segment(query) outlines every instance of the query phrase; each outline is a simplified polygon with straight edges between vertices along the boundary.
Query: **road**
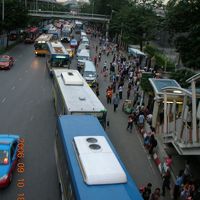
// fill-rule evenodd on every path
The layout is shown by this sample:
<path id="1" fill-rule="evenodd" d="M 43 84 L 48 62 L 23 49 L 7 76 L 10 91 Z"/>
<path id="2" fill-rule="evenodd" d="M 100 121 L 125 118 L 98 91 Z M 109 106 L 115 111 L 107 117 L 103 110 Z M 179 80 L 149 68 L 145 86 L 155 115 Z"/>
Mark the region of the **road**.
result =
<path id="1" fill-rule="evenodd" d="M 54 138 L 56 122 L 52 101 L 51 88 L 51 81 L 46 71 L 45 58 L 41 57 L 35 57 L 33 50 L 33 45 L 28 45 L 20 44 L 11 50 L 8 54 L 14 56 L 16 60 L 14 67 L 9 71 L 0 71 L 0 133 L 17 133 L 25 139 L 25 156 L 22 162 L 25 166 L 25 170 L 24 173 L 15 173 L 14 176 L 13 181 L 9 187 L 0 191 L 0 200 L 15 200 L 19 194 L 24 193 L 27 200 L 34 200 L 38 199 L 45 200 L 55 200 L 59 199 L 59 193 L 58 184 L 54 154 Z M 16 187 L 20 179 L 24 179 L 25 184 L 23 188 Z"/>
<path id="2" fill-rule="evenodd" d="M 51 87 L 51 81 L 46 70 L 45 61 L 45 57 L 35 57 L 33 53 L 33 45 L 28 45 L 20 44 L 8 53 L 16 58 L 16 62 L 13 68 L 9 71 L 0 71 L 0 133 L 17 133 L 25 139 L 25 157 L 22 161 L 25 166 L 25 173 L 15 173 L 13 182 L 8 188 L 0 191 L 0 200 L 16 200 L 18 194 L 24 193 L 27 200 L 55 200 L 59 199 L 59 193 L 57 175 L 54 154 L 54 136 L 56 124 L 56 119 L 52 102 Z M 134 127 L 133 133 L 126 132 L 127 119 L 127 115 L 121 111 L 122 101 L 121 101 L 117 112 L 113 113 L 113 106 L 106 103 L 105 91 L 110 82 L 101 75 L 100 70 L 105 59 L 110 63 L 112 57 L 103 57 L 98 69 L 100 89 L 100 98 L 102 102 L 108 110 L 108 119 L 110 122 L 110 126 L 107 130 L 109 136 L 125 165 L 138 186 L 144 185 L 151 181 L 153 188 L 161 186 L 162 182 L 160 175 L 153 161 L 146 151 L 143 146 L 141 138 Z M 17 182 L 22 179 L 25 181 L 25 186 L 22 188 L 17 187 Z M 91 45 L 92 49 L 92 58 L 94 55 L 94 47 L 97 42 L 93 40 Z M 72 68 L 76 68 L 75 63 L 77 62 L 72 62 Z"/>

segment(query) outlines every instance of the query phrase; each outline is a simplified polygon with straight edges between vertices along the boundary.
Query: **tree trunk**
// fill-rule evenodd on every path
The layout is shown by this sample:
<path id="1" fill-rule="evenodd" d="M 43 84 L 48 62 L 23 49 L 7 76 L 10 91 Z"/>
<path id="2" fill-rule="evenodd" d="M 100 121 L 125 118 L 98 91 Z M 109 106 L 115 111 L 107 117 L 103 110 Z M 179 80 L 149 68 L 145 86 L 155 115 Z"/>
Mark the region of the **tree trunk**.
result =
<path id="1" fill-rule="evenodd" d="M 143 42 L 144 41 L 140 40 L 140 51 L 144 50 L 143 49 Z"/>
<path id="2" fill-rule="evenodd" d="M 9 45 L 9 33 L 11 32 L 7 32 L 6 47 L 7 49 Z"/>

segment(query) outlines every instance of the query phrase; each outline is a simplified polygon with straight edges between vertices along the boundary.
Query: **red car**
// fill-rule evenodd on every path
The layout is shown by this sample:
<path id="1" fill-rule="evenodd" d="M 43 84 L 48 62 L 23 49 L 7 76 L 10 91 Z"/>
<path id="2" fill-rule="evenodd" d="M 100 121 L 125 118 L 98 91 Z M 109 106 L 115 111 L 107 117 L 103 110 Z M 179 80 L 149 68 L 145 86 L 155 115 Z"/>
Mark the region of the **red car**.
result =
<path id="1" fill-rule="evenodd" d="M 13 57 L 6 55 L 0 55 L 0 69 L 9 69 L 13 66 L 14 62 L 14 61 Z"/>

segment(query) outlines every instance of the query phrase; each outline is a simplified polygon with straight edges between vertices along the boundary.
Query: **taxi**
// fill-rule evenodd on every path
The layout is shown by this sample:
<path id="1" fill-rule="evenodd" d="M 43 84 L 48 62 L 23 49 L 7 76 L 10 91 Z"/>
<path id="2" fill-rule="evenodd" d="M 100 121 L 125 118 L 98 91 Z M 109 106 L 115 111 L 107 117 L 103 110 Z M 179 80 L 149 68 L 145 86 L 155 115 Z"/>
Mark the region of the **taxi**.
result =
<path id="1" fill-rule="evenodd" d="M 0 55 L 0 69 L 9 69 L 13 66 L 14 62 L 14 58 L 12 56 L 6 55 Z"/>
<path id="2" fill-rule="evenodd" d="M 2 188 L 6 187 L 11 183 L 13 175 L 13 173 L 16 167 L 18 160 L 17 153 L 18 149 L 19 139 L 20 139 L 18 135 L 0 135 L 0 188 Z"/>

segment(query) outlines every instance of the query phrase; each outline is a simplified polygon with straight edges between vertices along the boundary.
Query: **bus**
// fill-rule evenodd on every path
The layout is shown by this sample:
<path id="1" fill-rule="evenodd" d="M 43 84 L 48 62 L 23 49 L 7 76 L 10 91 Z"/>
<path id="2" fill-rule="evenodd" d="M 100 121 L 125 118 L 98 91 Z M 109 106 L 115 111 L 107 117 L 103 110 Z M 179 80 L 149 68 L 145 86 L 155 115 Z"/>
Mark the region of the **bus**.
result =
<path id="1" fill-rule="evenodd" d="M 70 115 L 92 115 L 97 117 L 104 128 L 106 128 L 106 119 L 107 111 L 106 109 L 98 98 L 81 75 L 77 70 L 67 69 L 54 69 L 53 72 L 53 88 L 52 92 L 54 101 L 55 110 L 57 115 L 65 115 L 63 114 Z"/>
<path id="2" fill-rule="evenodd" d="M 39 36 L 39 29 L 36 27 L 31 27 L 27 29 L 26 29 L 24 33 L 24 42 L 27 43 L 34 43 L 35 39 Z"/>
<path id="3" fill-rule="evenodd" d="M 48 47 L 47 43 L 51 41 L 52 41 L 53 37 L 53 34 L 43 34 L 39 36 L 35 41 L 34 48 L 35 48 L 34 53 L 35 51 L 35 55 L 44 55 L 48 54 Z"/>
<path id="4" fill-rule="evenodd" d="M 74 116 L 65 115 L 59 117 L 55 137 L 55 156 L 61 196 L 61 200 L 141 200 L 143 199 L 135 183 L 129 174 L 111 142 L 106 133 L 98 121 L 96 117 L 92 116 L 82 115 L 83 116 L 78 115 Z"/>
<path id="5" fill-rule="evenodd" d="M 47 43 L 48 47 L 49 54 L 48 52 L 47 56 L 46 65 L 49 71 L 50 75 L 52 75 L 52 72 L 53 68 L 69 68 L 70 64 L 70 59 L 69 54 L 61 42 L 57 41 L 52 41 Z"/>

